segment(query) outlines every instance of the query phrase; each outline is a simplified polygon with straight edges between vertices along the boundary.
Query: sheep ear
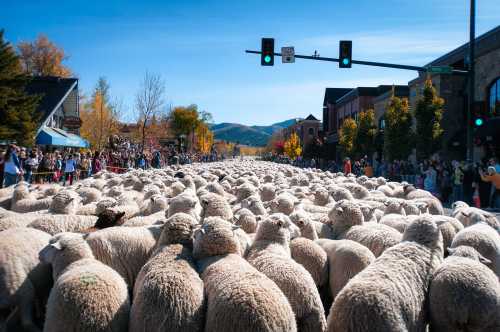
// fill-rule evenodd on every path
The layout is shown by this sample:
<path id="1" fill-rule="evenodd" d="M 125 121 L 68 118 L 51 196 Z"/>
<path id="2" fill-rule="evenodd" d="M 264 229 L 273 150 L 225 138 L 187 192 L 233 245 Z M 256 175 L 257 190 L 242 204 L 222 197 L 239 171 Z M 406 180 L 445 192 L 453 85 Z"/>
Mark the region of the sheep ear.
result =
<path id="1" fill-rule="evenodd" d="M 277 224 L 279 227 L 283 227 L 283 223 L 282 220 L 278 220 L 277 223 Z"/>
<path id="2" fill-rule="evenodd" d="M 485 265 L 487 266 L 491 266 L 492 262 L 492 261 L 486 258 L 480 254 L 478 256 L 479 261 Z"/>
<path id="3" fill-rule="evenodd" d="M 232 230 L 234 231 L 241 228 L 240 227 L 239 225 L 238 225 L 232 225 Z"/>
<path id="4" fill-rule="evenodd" d="M 117 213 L 118 219 L 123 217 L 124 215 L 125 217 L 125 212 L 123 211 L 124 212 L 119 212 L 118 215 Z"/>
<path id="5" fill-rule="evenodd" d="M 55 242 L 49 245 L 56 249 L 58 250 L 62 250 L 62 247 L 59 241 Z"/>
<path id="6" fill-rule="evenodd" d="M 202 234 L 205 234 L 205 232 L 204 228 L 201 227 L 199 230 Z"/>
<path id="7" fill-rule="evenodd" d="M 150 197 L 151 202 L 155 203 L 154 202 L 154 198 L 152 197 Z"/>
<path id="8" fill-rule="evenodd" d="M 447 250 L 447 251 L 449 255 L 453 255 L 453 254 L 456 250 L 457 249 L 453 248 L 448 247 Z"/>

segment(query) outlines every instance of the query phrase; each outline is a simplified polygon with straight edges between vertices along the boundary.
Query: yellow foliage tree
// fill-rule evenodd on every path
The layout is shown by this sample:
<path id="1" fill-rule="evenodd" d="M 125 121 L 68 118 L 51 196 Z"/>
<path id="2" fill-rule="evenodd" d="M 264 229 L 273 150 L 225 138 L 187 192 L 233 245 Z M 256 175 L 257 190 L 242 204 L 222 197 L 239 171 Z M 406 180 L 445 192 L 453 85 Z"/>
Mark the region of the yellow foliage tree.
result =
<path id="1" fill-rule="evenodd" d="M 339 131 L 339 143 L 345 156 L 350 156 L 351 158 L 354 151 L 355 143 L 355 139 L 357 135 L 357 131 L 358 127 L 354 119 L 350 118 L 346 118 L 343 122 L 341 127 Z"/>
<path id="2" fill-rule="evenodd" d="M 69 77 L 73 74 L 70 69 L 61 63 L 68 58 L 63 49 L 58 47 L 47 38 L 47 36 L 40 34 L 35 42 L 20 42 L 18 45 L 20 59 L 25 71 L 30 74 L 36 76 L 52 76 Z"/>
<path id="3" fill-rule="evenodd" d="M 285 140 L 284 147 L 284 151 L 287 156 L 293 160 L 294 160 L 302 154 L 302 150 L 299 137 L 298 136 L 294 131 L 286 141 Z"/>
<path id="4" fill-rule="evenodd" d="M 80 129 L 80 133 L 83 138 L 87 139 L 93 148 L 101 149 L 107 145 L 110 136 L 117 134 L 119 131 L 119 115 L 116 107 L 108 102 L 107 91 L 107 83 L 100 81 L 89 103 L 82 105 L 80 112 L 80 117 L 82 121 L 82 126 Z M 106 89 L 102 87 L 106 85 Z"/>
<path id="5" fill-rule="evenodd" d="M 206 154 L 210 152 L 213 144 L 214 142 L 214 136 L 212 130 L 211 132 L 206 123 L 200 122 L 195 131 L 197 145 L 197 149 L 202 153 Z"/>

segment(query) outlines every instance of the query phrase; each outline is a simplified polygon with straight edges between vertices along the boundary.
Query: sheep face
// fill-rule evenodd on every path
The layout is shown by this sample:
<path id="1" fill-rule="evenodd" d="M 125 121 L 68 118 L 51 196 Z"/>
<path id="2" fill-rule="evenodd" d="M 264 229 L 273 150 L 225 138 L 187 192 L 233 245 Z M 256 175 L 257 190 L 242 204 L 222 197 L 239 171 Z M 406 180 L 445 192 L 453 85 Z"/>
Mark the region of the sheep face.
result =
<path id="1" fill-rule="evenodd" d="M 332 224 L 349 226 L 358 225 L 362 225 L 364 221 L 364 217 L 360 207 L 356 204 L 348 200 L 342 200 L 337 202 L 328 215 L 329 219 Z"/>
<path id="2" fill-rule="evenodd" d="M 110 227 L 118 226 L 122 225 L 125 221 L 125 212 L 122 212 L 114 211 L 111 209 L 106 209 L 101 213 L 100 213 L 94 227 L 98 229 L 102 229 Z"/>
<path id="3" fill-rule="evenodd" d="M 300 231 L 297 226 L 294 225 L 287 216 L 281 213 L 275 213 L 259 223 L 257 230 L 256 239 L 262 240 L 266 240 L 289 243 L 292 237 L 292 231 L 294 233 L 293 237 L 297 237 L 297 231 L 300 237 Z"/>
<path id="4" fill-rule="evenodd" d="M 493 263 L 491 261 L 480 254 L 477 250 L 472 247 L 468 246 L 459 246 L 455 248 L 447 248 L 448 254 L 449 252 L 449 257 L 454 256 L 459 257 L 463 257 L 478 261 L 484 264 L 485 265 L 489 266 Z"/>

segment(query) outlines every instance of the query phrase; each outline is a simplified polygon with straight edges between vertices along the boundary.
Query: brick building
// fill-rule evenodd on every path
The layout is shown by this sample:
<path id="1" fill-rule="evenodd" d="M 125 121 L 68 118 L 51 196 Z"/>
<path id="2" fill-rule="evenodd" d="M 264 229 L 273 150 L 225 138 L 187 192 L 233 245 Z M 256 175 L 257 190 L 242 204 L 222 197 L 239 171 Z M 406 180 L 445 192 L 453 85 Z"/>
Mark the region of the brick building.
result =
<path id="1" fill-rule="evenodd" d="M 303 151 L 306 146 L 315 140 L 319 138 L 320 133 L 321 129 L 321 121 L 319 120 L 311 114 L 303 120 L 298 120 L 293 124 L 283 130 L 283 136 L 287 138 L 294 132 L 298 134 L 301 144 Z"/>
<path id="2" fill-rule="evenodd" d="M 482 156 L 495 154 L 500 157 L 500 130 L 499 126 L 500 102 L 500 25 L 494 29 L 476 38 L 475 106 L 475 112 L 485 112 L 487 119 L 484 126 L 474 135 L 484 139 L 480 146 L 476 146 L 474 152 L 476 161 Z M 442 125 L 444 130 L 441 156 L 446 159 L 464 159 L 466 152 L 467 105 L 468 95 L 467 80 L 466 76 L 439 74 L 434 74 L 430 76 L 437 92 L 445 101 Z M 425 66 L 450 66 L 456 69 L 467 69 L 468 44 L 465 44 L 442 56 Z M 427 75 L 422 72 L 419 77 L 409 82 L 410 95 L 409 97 L 410 107 L 414 108 L 423 88 Z"/>

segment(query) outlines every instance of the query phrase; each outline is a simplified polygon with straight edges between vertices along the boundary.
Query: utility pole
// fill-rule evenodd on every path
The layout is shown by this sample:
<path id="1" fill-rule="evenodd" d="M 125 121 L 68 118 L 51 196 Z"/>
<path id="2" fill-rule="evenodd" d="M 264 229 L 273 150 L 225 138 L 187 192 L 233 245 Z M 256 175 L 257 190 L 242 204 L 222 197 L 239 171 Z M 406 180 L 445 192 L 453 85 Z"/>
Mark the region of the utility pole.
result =
<path id="1" fill-rule="evenodd" d="M 471 125 L 472 112 L 474 111 L 475 97 L 475 30 L 476 0 L 470 0 L 470 31 L 469 54 L 469 69 L 468 73 L 469 89 L 468 98 L 467 121 L 467 161 L 472 162 L 474 161 L 473 141 L 472 124 Z"/>

